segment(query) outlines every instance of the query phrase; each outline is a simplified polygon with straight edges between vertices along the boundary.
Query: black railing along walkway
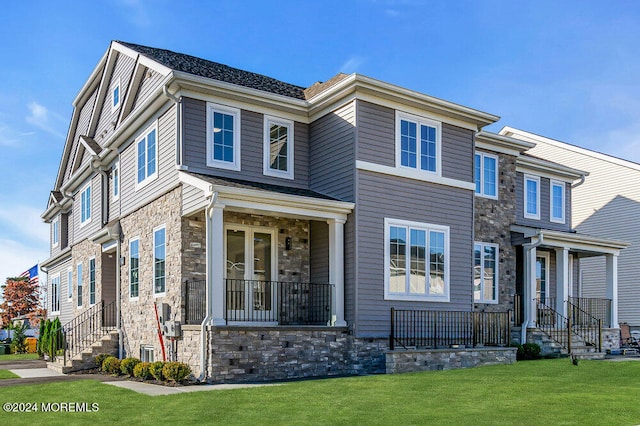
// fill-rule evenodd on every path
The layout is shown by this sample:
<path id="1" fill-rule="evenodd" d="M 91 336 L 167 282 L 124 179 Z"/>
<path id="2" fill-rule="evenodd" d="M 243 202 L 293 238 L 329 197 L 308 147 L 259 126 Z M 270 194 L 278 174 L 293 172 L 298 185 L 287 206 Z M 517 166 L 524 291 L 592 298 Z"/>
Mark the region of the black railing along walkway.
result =
<path id="1" fill-rule="evenodd" d="M 487 346 L 508 346 L 510 339 L 511 312 L 428 311 L 424 310 L 399 310 L 391 307 L 391 329 L 389 344 L 391 351 L 398 345 L 404 347 L 445 348 L 457 345 L 468 347 Z"/>

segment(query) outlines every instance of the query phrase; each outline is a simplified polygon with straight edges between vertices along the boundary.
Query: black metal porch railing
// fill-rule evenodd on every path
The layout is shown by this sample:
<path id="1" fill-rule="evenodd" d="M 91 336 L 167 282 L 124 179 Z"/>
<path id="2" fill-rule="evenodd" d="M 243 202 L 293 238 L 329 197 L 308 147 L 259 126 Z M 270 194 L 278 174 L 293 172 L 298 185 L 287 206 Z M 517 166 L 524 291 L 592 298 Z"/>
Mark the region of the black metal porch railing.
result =
<path id="1" fill-rule="evenodd" d="M 585 344 L 593 346 L 600 352 L 602 347 L 602 320 L 581 309 L 580 307 L 568 301 L 568 327 L 571 331 L 573 333 L 581 337 Z"/>
<path id="2" fill-rule="evenodd" d="M 536 318 L 537 328 L 542 331 L 548 336 L 559 344 L 567 348 L 570 353 L 571 351 L 571 331 L 569 325 L 569 320 L 564 316 L 555 310 L 555 308 L 545 303 L 539 299 L 534 299 L 533 301 L 536 305 Z"/>
<path id="3" fill-rule="evenodd" d="M 403 347 L 438 348 L 446 348 L 456 345 L 468 347 L 485 346 L 508 346 L 510 338 L 511 311 L 505 312 L 480 312 L 446 311 L 404 310 L 391 308 L 391 331 L 389 341 L 390 350 L 394 350 L 397 344 Z"/>
<path id="4" fill-rule="evenodd" d="M 332 314 L 333 285 L 327 284 L 285 282 L 272 281 L 225 279 L 225 320 L 235 322 L 269 322 L 281 325 L 326 325 L 330 323 Z M 187 324 L 201 324 L 206 314 L 206 280 L 186 281 L 186 293 L 185 304 Z"/>
<path id="5" fill-rule="evenodd" d="M 600 319 L 603 327 L 611 327 L 610 321 L 611 315 L 611 299 L 593 298 L 570 297 L 569 302 L 580 309 L 580 311 L 584 312 L 588 315 L 583 318 L 580 316 L 574 317 L 574 323 L 577 324 L 584 320 L 588 324 L 590 321 L 590 317 L 594 317 Z"/>
<path id="6" fill-rule="evenodd" d="M 116 300 L 106 304 L 101 301 L 80 314 L 54 332 L 55 333 L 61 330 L 62 334 L 64 353 L 64 363 L 90 346 L 101 338 L 117 328 L 117 309 Z"/>

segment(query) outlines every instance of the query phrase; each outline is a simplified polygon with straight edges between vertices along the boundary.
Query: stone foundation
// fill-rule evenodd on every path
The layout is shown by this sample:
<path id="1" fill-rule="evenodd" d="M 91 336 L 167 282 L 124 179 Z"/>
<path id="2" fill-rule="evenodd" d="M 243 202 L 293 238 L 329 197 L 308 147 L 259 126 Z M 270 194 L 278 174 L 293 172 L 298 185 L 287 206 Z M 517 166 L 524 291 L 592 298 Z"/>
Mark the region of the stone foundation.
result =
<path id="1" fill-rule="evenodd" d="M 386 372 L 390 374 L 438 370 L 446 370 L 467 368 L 490 365 L 508 364 L 512 364 L 516 362 L 516 348 L 471 348 L 469 349 L 432 349 L 387 351 L 385 354 L 386 358 Z"/>

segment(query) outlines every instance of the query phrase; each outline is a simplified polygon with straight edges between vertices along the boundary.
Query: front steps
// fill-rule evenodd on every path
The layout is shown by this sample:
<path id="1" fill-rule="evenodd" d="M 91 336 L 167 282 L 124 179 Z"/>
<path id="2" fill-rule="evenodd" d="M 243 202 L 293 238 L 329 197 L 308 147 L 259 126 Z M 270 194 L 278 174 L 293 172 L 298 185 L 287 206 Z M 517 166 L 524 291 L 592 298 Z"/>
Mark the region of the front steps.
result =
<path id="1" fill-rule="evenodd" d="M 541 355 L 544 357 L 557 357 L 568 356 L 567 346 L 567 334 L 566 330 L 560 330 L 554 333 L 553 338 L 548 335 L 544 332 L 538 329 L 529 329 L 527 332 L 527 341 L 538 344 L 541 349 Z M 578 335 L 572 334 L 571 339 L 571 354 L 578 359 L 600 360 L 605 358 L 605 352 L 598 352 L 596 347 L 588 344 Z"/>
<path id="2" fill-rule="evenodd" d="M 117 356 L 118 352 L 118 336 L 119 334 L 117 330 L 114 330 L 96 340 L 93 344 L 69 360 L 68 358 L 65 365 L 63 356 L 57 357 L 55 361 L 46 363 L 48 368 L 61 373 L 66 373 L 94 368 L 96 367 L 94 359 L 98 354 L 107 353 Z"/>

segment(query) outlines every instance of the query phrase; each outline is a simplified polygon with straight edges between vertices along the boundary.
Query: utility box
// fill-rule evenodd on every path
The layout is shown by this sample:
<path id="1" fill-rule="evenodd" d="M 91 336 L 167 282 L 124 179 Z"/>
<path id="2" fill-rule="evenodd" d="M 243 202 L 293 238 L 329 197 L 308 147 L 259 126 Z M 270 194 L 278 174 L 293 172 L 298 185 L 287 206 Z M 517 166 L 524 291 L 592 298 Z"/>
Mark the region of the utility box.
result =
<path id="1" fill-rule="evenodd" d="M 167 323 L 169 320 L 170 315 L 170 311 L 169 304 L 165 303 L 159 303 L 158 309 L 159 313 L 159 320 L 161 324 Z"/>
<path id="2" fill-rule="evenodd" d="M 181 335 L 181 326 L 179 321 L 166 321 L 163 326 L 163 334 L 167 337 L 180 337 Z"/>

